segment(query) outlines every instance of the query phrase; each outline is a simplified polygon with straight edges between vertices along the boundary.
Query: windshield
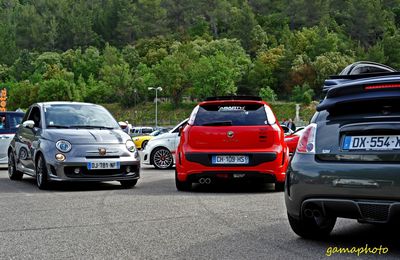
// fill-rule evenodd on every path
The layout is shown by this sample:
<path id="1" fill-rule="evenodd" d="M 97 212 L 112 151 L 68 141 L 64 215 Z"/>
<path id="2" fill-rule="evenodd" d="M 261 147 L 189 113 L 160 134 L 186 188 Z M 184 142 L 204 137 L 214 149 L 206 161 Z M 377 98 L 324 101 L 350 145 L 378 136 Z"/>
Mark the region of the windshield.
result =
<path id="1" fill-rule="evenodd" d="M 117 122 L 107 110 L 100 106 L 94 105 L 70 104 L 63 104 L 59 105 L 49 105 L 44 108 L 45 114 L 45 119 L 47 128 L 99 128 L 116 129 L 120 128 Z"/>
<path id="2" fill-rule="evenodd" d="M 199 126 L 241 126 L 260 125 L 264 125 L 268 124 L 265 109 L 262 104 L 233 105 L 208 105 L 200 106 L 195 119 L 194 125 Z"/>
<path id="3" fill-rule="evenodd" d="M 156 136 L 160 134 L 161 132 L 161 130 L 156 130 L 154 131 L 148 135 L 152 136 Z"/>

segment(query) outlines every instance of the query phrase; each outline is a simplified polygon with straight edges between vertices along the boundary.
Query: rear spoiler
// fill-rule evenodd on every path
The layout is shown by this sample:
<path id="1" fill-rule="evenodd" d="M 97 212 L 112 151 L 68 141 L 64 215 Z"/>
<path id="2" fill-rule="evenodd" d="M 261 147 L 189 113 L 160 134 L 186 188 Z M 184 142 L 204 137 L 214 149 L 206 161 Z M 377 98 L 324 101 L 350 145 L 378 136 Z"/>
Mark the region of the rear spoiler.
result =
<path id="1" fill-rule="evenodd" d="M 237 96 L 231 95 L 233 96 L 223 96 L 209 97 L 204 100 L 207 101 L 212 101 L 229 100 L 247 100 L 258 101 L 262 101 L 262 98 L 257 96 Z"/>
<path id="2" fill-rule="evenodd" d="M 364 76 L 357 79 L 346 79 L 341 76 L 341 78 L 335 79 L 330 79 L 325 82 L 326 97 L 317 107 L 317 111 L 329 110 L 339 104 L 360 101 L 364 101 L 380 99 L 386 99 L 400 98 L 400 73 L 396 72 L 392 73 L 385 73 L 385 75 L 377 76 L 376 74 L 372 77 L 365 77 L 366 74 L 360 75 L 350 75 L 353 76 Z"/>

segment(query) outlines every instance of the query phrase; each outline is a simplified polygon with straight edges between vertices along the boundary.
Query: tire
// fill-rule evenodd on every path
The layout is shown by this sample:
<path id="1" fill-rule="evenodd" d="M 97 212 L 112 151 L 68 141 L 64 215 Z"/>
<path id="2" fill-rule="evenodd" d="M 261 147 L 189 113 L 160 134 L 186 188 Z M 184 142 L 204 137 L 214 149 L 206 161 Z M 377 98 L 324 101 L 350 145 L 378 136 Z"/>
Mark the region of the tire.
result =
<path id="1" fill-rule="evenodd" d="M 136 179 L 134 180 L 120 181 L 121 185 L 124 189 L 128 189 L 132 188 L 137 184 L 138 180 Z"/>
<path id="2" fill-rule="evenodd" d="M 318 224 L 315 217 L 309 218 L 305 217 L 298 219 L 288 214 L 288 219 L 291 227 L 294 232 L 301 237 L 308 239 L 318 239 L 326 237 L 330 234 L 334 227 L 336 222 L 336 217 L 319 217 L 320 224 Z"/>
<path id="3" fill-rule="evenodd" d="M 173 158 L 172 154 L 168 149 L 164 148 L 157 148 L 152 152 L 151 156 L 151 160 L 153 165 L 158 169 L 169 169 L 173 167 Z"/>
<path id="4" fill-rule="evenodd" d="M 39 155 L 36 166 L 36 183 L 39 189 L 40 189 L 44 190 L 49 188 L 48 174 L 47 169 L 46 163 L 44 158 L 43 155 Z"/>
<path id="5" fill-rule="evenodd" d="M 144 150 L 148 142 L 148 140 L 144 140 L 141 145 L 141 149 Z"/>
<path id="6" fill-rule="evenodd" d="M 175 181 L 176 187 L 178 191 L 190 191 L 192 187 L 192 183 L 187 181 L 179 181 L 177 175 L 177 171 L 175 171 Z"/>
<path id="7" fill-rule="evenodd" d="M 285 182 L 276 182 L 275 185 L 275 191 L 279 192 L 284 191 Z"/>
<path id="8" fill-rule="evenodd" d="M 14 153 L 11 150 L 8 155 L 8 172 L 10 180 L 22 180 L 23 176 L 23 173 L 17 170 L 16 166 Z"/>

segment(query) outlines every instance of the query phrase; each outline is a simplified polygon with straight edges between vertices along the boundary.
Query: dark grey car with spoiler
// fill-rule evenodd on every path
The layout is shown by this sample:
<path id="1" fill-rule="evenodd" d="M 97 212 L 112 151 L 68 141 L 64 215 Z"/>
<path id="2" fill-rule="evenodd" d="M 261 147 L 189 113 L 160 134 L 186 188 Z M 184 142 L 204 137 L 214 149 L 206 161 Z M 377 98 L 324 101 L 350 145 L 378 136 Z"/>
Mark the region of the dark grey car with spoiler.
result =
<path id="1" fill-rule="evenodd" d="M 301 138 L 287 172 L 285 186 L 285 200 L 290 224 L 294 232 L 305 238 L 314 238 L 328 235 L 332 230 L 338 217 L 357 219 L 361 222 L 376 223 L 390 223 L 400 214 L 400 73 L 384 65 L 366 62 L 351 64 L 339 75 L 325 81 L 324 91 L 326 96 L 317 107 L 317 111 Z"/>

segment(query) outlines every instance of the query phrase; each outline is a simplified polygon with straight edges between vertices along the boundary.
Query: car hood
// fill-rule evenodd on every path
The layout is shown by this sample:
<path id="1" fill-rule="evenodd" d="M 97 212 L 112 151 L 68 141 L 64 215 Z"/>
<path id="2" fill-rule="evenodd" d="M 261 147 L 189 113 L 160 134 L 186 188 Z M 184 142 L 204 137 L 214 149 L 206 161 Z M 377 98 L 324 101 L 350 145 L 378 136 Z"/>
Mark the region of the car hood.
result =
<path id="1" fill-rule="evenodd" d="M 124 143 L 131 138 L 126 133 L 121 130 L 110 130 L 88 129 L 50 129 L 52 130 L 47 129 L 47 130 L 43 132 L 43 138 L 50 140 L 55 142 L 61 139 L 69 141 L 72 144 L 91 144 L 95 143 L 110 144 Z"/>

